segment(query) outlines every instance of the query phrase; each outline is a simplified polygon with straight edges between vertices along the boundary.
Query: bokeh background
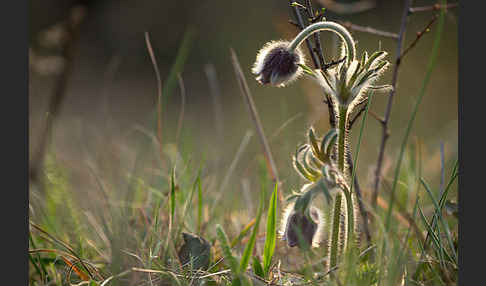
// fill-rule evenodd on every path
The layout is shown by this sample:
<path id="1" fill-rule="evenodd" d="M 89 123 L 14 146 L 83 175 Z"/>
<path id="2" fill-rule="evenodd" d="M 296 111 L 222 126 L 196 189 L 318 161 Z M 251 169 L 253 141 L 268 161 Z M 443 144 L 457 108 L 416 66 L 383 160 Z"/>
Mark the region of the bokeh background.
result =
<path id="1" fill-rule="evenodd" d="M 307 128 L 313 125 L 320 136 L 329 129 L 328 114 L 318 86 L 310 80 L 302 79 L 286 88 L 263 87 L 256 82 L 250 71 L 258 51 L 268 40 L 292 38 L 299 31 L 287 21 L 293 16 L 287 0 L 263 1 L 210 1 L 102 0 L 98 1 L 46 0 L 31 0 L 30 10 L 29 141 L 31 156 L 38 146 L 48 107 L 66 63 L 59 48 L 63 36 L 56 27 L 68 18 L 74 5 L 85 5 L 85 16 L 79 28 L 79 39 L 75 47 L 72 70 L 67 82 L 65 96 L 55 121 L 48 151 L 69 173 L 72 189 L 83 207 L 90 207 L 90 193 L 94 192 L 97 183 L 89 171 L 94 168 L 111 180 L 120 182 L 133 168 L 140 137 L 151 133 L 150 116 L 154 109 L 157 96 L 157 81 L 146 47 L 144 32 L 148 30 L 164 84 L 186 32 L 190 30 L 193 34 L 188 57 L 181 74 L 186 92 L 182 128 L 176 141 L 178 121 L 182 106 L 181 92 L 177 85 L 168 96 L 167 105 L 163 106 L 165 150 L 177 150 L 184 160 L 203 162 L 203 173 L 212 175 L 220 182 L 228 169 L 247 130 L 255 130 L 240 92 L 231 63 L 230 47 L 237 53 L 256 104 L 282 180 L 285 194 L 300 187 L 302 181 L 292 169 L 291 156 L 298 144 L 304 142 Z M 422 141 L 423 175 L 432 185 L 438 186 L 440 178 L 440 144 L 444 144 L 446 171 L 450 169 L 457 156 L 458 124 L 458 76 L 457 11 L 452 10 L 447 13 L 438 60 L 415 122 L 410 142 Z M 385 176 L 391 176 L 408 120 L 424 77 L 434 37 L 435 24 L 404 59 L 400 69 L 398 85 L 390 122 L 391 136 L 386 149 Z M 258 170 L 261 166 L 262 150 L 255 132 L 237 164 L 224 193 L 223 201 L 230 205 L 241 203 L 241 190 L 247 186 L 256 199 L 259 185 Z M 373 8 L 357 13 L 343 14 L 327 9 L 327 20 L 341 20 L 398 34 L 403 2 L 378 0 Z M 358 175 L 365 196 L 369 195 L 381 137 L 381 129 L 377 121 L 369 116 L 360 152 Z M 393 61 L 396 45 L 395 40 L 352 30 L 360 56 L 363 51 L 374 51 L 380 48 L 389 52 L 389 60 Z M 404 44 L 406 48 L 430 20 L 435 12 L 424 12 L 411 15 Z M 336 59 L 337 41 L 330 33 L 322 33 L 323 50 L 327 60 Z M 386 95 L 374 96 L 371 111 L 382 116 L 385 109 Z M 208 78 L 208 65 L 214 67 L 219 92 L 212 91 Z M 380 83 L 391 83 L 392 65 Z M 414 6 L 433 5 L 436 1 L 417 1 Z M 359 129 L 355 127 L 352 138 L 356 142 Z M 206 187 L 209 192 L 213 183 L 207 183 Z M 219 99 L 220 106 L 214 103 L 214 97 Z"/>

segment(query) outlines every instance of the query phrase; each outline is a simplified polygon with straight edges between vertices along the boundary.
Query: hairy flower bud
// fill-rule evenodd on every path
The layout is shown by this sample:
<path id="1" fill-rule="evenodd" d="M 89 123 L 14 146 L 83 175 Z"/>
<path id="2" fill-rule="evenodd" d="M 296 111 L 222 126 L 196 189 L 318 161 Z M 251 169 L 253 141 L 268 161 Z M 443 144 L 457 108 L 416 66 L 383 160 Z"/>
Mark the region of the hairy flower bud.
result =
<path id="1" fill-rule="evenodd" d="M 302 69 L 298 64 L 304 64 L 305 62 L 304 56 L 300 49 L 296 49 L 292 51 L 288 49 L 289 42 L 283 41 L 273 41 L 266 44 L 258 53 L 252 71 L 256 76 L 257 81 L 263 84 L 269 84 L 281 87 L 290 82 L 298 78 L 302 73 Z"/>
<path id="2" fill-rule="evenodd" d="M 320 241 L 321 232 L 323 225 L 323 219 L 317 208 L 311 206 L 307 213 L 303 213 L 293 210 L 293 206 L 291 204 L 291 212 L 287 211 L 286 216 L 284 219 L 285 226 L 284 227 L 283 238 L 287 243 L 289 247 L 297 246 L 302 249 L 310 247 L 317 247 Z"/>

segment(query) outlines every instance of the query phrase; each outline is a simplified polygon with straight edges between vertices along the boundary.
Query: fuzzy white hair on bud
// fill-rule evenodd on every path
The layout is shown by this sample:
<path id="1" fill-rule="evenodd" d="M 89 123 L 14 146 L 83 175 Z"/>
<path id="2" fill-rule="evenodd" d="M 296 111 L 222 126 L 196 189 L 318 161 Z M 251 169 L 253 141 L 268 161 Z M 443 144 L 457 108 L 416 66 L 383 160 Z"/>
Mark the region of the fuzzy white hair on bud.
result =
<path id="1" fill-rule="evenodd" d="M 305 64 L 305 59 L 304 55 L 300 49 L 290 50 L 288 48 L 289 42 L 285 41 L 271 41 L 264 45 L 262 49 L 258 53 L 251 72 L 256 75 L 257 81 L 262 84 L 268 84 L 279 87 L 282 87 L 297 79 L 302 73 L 302 68 L 299 66 Z"/>

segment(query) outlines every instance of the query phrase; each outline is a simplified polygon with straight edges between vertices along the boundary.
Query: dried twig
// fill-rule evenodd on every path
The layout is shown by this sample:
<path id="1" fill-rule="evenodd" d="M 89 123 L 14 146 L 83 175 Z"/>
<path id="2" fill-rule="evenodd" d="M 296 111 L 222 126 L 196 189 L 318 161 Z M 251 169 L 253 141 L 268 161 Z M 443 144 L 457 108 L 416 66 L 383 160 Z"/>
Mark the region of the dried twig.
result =
<path id="1" fill-rule="evenodd" d="M 315 51 L 309 38 L 306 38 L 305 43 L 306 41 L 306 46 L 307 46 L 313 62 L 316 69 L 321 69 L 320 64 L 318 56 L 317 56 Z M 298 26 L 301 30 L 305 28 L 305 25 L 301 14 L 300 13 L 299 7 L 295 6 L 292 5 L 293 0 L 289 0 L 289 4 L 291 7 L 293 11 L 295 17 L 297 21 Z"/>
<path id="2" fill-rule="evenodd" d="M 262 145 L 264 150 L 265 158 L 269 166 L 270 173 L 274 181 L 279 185 L 279 189 L 281 189 L 281 184 L 275 162 L 274 161 L 268 141 L 266 137 L 254 102 L 252 97 L 247 83 L 235 52 L 233 49 L 230 49 L 232 60 L 233 65 L 235 72 L 240 88 L 241 93 L 244 99 L 247 104 L 252 119 L 254 123 L 259 136 L 258 136 Z M 282 191 L 279 191 L 278 194 L 281 204 L 284 200 Z"/>
<path id="3" fill-rule="evenodd" d="M 437 3 L 435 4 L 430 6 L 414 7 L 409 8 L 409 12 L 411 13 L 420 12 L 433 11 L 437 11 L 441 9 L 444 6 L 446 10 L 449 9 L 458 7 L 458 3 L 451 3 L 444 5 Z"/>
<path id="4" fill-rule="evenodd" d="M 407 23 L 408 15 L 408 11 L 411 4 L 412 0 L 405 0 L 405 6 L 403 10 L 400 29 L 399 35 L 397 41 L 397 46 L 395 58 L 395 63 L 392 78 L 392 89 L 389 95 L 385 113 L 381 126 L 382 126 L 382 138 L 380 146 L 375 175 L 375 179 L 373 191 L 372 196 L 372 205 L 374 209 L 376 209 L 379 185 L 380 185 L 381 173 L 382 166 L 384 157 L 384 152 L 387 140 L 389 136 L 388 124 L 390 117 L 393 100 L 395 93 L 398 76 L 398 72 L 401 60 L 401 54 L 402 46 L 405 35 Z"/>
<path id="5" fill-rule="evenodd" d="M 372 34 L 385 37 L 392 38 L 397 40 L 399 39 L 399 35 L 390 32 L 384 31 L 379 30 L 368 26 L 364 26 L 356 25 L 348 21 L 337 21 L 339 22 L 345 27 L 351 30 L 353 30 Z"/>
<path id="6" fill-rule="evenodd" d="M 418 32 L 417 32 L 415 40 L 404 50 L 400 57 L 400 58 L 404 59 L 402 58 L 414 47 L 424 34 L 428 32 L 430 29 L 430 28 L 435 22 L 438 18 L 438 15 L 435 15 L 429 22 L 426 26 L 425 28 Z"/>
<path id="7" fill-rule="evenodd" d="M 324 57 L 321 44 L 320 33 L 314 33 L 313 38 L 314 36 L 314 52 L 317 54 L 321 68 L 325 69 L 326 64 L 325 63 Z M 314 11 L 312 5 L 311 0 L 306 0 L 307 14 L 310 19 L 315 16 L 314 15 Z M 315 23 L 312 20 L 311 23 Z M 316 19 L 320 19 L 318 18 L 316 17 Z"/>

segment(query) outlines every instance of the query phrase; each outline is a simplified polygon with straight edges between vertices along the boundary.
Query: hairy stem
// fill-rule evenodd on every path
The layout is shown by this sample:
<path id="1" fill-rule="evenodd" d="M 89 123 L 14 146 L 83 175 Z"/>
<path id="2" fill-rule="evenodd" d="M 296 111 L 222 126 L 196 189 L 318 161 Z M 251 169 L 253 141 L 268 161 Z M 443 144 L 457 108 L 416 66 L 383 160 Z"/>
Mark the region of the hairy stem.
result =
<path id="1" fill-rule="evenodd" d="M 334 208 L 332 232 L 331 237 L 330 262 L 330 268 L 336 266 L 337 260 L 338 246 L 340 245 L 339 240 L 340 221 L 342 198 L 342 194 L 340 193 L 336 195 L 334 203 Z M 344 175 L 345 167 L 344 161 L 346 149 L 346 136 L 347 110 L 346 106 L 339 106 L 339 118 L 338 127 L 339 131 L 338 136 L 338 168 Z M 350 237 L 353 237 L 354 222 L 354 218 L 352 214 L 353 211 L 352 206 L 351 193 L 346 190 L 342 190 L 345 194 L 346 198 L 347 214 L 348 234 L 352 234 L 344 238 L 345 239 L 341 243 L 346 243 Z"/>
<path id="2" fill-rule="evenodd" d="M 346 60 L 348 65 L 351 61 L 355 59 L 356 51 L 354 41 L 351 35 L 346 28 L 341 25 L 334 22 L 327 21 L 325 22 L 320 22 L 312 24 L 308 26 L 297 35 L 293 41 L 289 44 L 288 49 L 293 52 L 299 45 L 311 35 L 316 32 L 327 30 L 336 33 L 344 41 L 346 48 L 347 52 L 347 56 Z"/>
<path id="3" fill-rule="evenodd" d="M 330 253 L 330 262 L 329 269 L 331 269 L 337 265 L 337 258 L 339 242 L 340 219 L 341 207 L 342 196 L 341 194 L 337 194 L 335 198 L 335 202 L 334 207 L 332 219 L 333 219 L 332 223 L 331 236 L 331 241 L 330 246 L 331 244 Z"/>
<path id="4" fill-rule="evenodd" d="M 338 138 L 338 167 L 340 171 L 344 173 L 345 169 L 344 158 L 345 160 L 346 148 L 346 138 L 347 129 L 346 131 L 347 117 L 347 108 L 344 106 L 340 106 L 339 109 L 339 114 L 338 131 L 339 129 Z"/>

